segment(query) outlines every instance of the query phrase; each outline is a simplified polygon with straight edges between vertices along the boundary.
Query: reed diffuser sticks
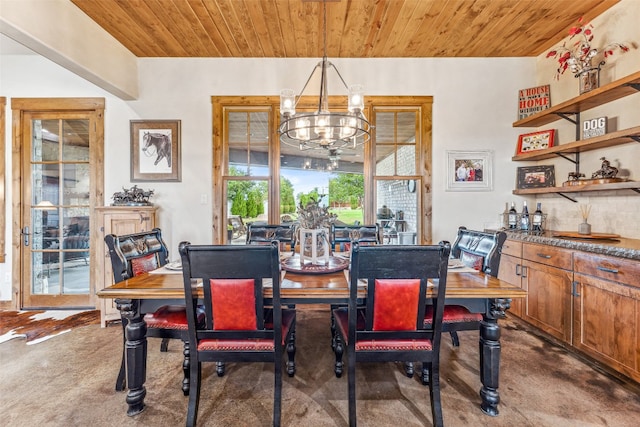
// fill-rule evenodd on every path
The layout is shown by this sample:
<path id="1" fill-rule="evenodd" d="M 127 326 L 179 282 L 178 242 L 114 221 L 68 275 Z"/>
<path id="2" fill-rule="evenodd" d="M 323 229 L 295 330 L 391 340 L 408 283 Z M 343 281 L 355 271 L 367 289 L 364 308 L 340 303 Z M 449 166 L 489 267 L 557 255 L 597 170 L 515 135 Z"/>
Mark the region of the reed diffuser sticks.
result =
<path id="1" fill-rule="evenodd" d="M 582 217 L 584 222 L 587 222 L 590 212 L 591 208 L 591 205 L 587 204 L 580 204 L 579 207 L 581 214 Z"/>

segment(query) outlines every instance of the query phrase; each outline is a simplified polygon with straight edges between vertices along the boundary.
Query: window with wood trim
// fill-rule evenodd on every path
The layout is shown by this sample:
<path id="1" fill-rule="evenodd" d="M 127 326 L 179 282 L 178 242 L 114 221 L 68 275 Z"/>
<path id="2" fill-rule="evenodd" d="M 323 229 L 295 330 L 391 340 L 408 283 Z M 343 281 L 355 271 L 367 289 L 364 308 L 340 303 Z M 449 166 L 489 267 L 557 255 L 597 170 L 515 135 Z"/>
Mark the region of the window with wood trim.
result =
<path id="1" fill-rule="evenodd" d="M 230 97 L 212 97 L 213 111 L 213 206 L 214 242 L 243 243 L 242 233 L 237 231 L 250 222 L 260 222 L 274 224 L 295 220 L 297 206 L 309 196 L 319 199 L 344 218 L 345 223 L 373 224 L 380 221 L 378 212 L 382 205 L 392 204 L 392 221 L 385 221 L 389 231 L 387 243 L 431 243 L 431 115 L 432 97 L 370 97 L 366 100 L 365 113 L 375 126 L 371 141 L 355 150 L 347 149 L 334 153 L 317 150 L 301 151 L 296 148 L 280 144 L 277 130 L 280 118 L 278 97 Z M 330 107 L 343 105 L 344 97 L 330 97 Z M 362 192 L 348 191 L 349 195 L 339 194 L 342 188 L 356 188 L 359 184 Z M 311 107 L 313 101 L 303 99 L 299 104 L 300 108 Z"/>

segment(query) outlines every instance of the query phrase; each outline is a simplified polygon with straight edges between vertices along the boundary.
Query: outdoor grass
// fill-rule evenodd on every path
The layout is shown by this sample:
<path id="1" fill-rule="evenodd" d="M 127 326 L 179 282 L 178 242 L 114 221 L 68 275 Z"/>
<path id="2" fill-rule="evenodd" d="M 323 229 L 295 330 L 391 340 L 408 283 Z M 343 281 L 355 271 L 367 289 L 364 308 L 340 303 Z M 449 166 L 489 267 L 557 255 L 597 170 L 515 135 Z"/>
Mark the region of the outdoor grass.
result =
<path id="1" fill-rule="evenodd" d="M 340 209 L 330 209 L 329 211 L 336 214 L 338 220 L 346 224 L 351 225 L 357 220 L 362 224 L 363 218 L 363 209 L 351 209 L 347 208 L 343 209 Z"/>

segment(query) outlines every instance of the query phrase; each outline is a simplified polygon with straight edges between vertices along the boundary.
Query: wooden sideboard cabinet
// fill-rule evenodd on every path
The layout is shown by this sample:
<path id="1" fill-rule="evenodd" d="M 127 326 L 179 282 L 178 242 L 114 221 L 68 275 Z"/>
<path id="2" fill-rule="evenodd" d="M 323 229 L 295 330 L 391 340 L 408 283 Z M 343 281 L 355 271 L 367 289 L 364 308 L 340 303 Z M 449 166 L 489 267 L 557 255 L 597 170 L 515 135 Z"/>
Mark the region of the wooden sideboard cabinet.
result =
<path id="1" fill-rule="evenodd" d="M 571 343 L 571 334 L 572 318 L 571 313 L 573 272 L 572 271 L 572 251 L 547 245 L 523 243 L 522 275 L 523 279 L 522 286 L 528 292 L 523 308 L 522 319 L 537 327 L 550 335 L 567 343 Z"/>
<path id="2" fill-rule="evenodd" d="M 640 261 L 636 260 L 517 240 L 507 239 L 502 250 L 499 278 L 528 290 L 528 295 L 522 302 L 514 301 L 509 313 L 517 316 L 548 334 L 566 343 L 567 347 L 578 351 L 635 381 L 640 383 Z"/>
<path id="3" fill-rule="evenodd" d="M 120 235 L 152 230 L 156 225 L 156 213 L 158 208 L 154 206 L 107 206 L 96 208 L 96 229 L 98 234 L 95 239 L 97 243 L 96 256 L 97 263 L 93 278 L 97 291 L 113 284 L 113 273 L 109 253 L 103 238 L 108 234 Z M 114 299 L 100 299 L 101 324 L 104 328 L 107 322 L 120 319 L 120 314 L 115 306 Z"/>
<path id="4" fill-rule="evenodd" d="M 570 250 L 550 246 L 517 241 L 508 239 L 503 245 L 499 272 L 499 278 L 527 290 L 527 298 L 513 301 L 509 313 L 519 317 L 549 334 L 567 343 L 571 343 L 571 295 L 573 275 L 572 270 L 572 254 Z"/>
<path id="5" fill-rule="evenodd" d="M 574 252 L 574 279 L 573 316 L 574 326 L 572 343 L 575 348 L 632 378 L 640 383 L 640 262 L 604 255 Z"/>

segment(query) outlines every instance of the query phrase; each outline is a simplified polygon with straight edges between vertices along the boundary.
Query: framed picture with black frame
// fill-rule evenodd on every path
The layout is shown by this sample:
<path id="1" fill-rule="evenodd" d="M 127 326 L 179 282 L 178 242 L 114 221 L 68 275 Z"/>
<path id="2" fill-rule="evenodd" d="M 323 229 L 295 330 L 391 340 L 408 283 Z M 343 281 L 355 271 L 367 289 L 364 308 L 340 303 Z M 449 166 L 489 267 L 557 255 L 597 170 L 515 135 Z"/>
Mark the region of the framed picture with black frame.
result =
<path id="1" fill-rule="evenodd" d="M 555 169 L 553 165 L 542 165 L 540 166 L 518 167 L 517 172 L 517 189 L 523 189 L 536 188 L 555 187 Z"/>

